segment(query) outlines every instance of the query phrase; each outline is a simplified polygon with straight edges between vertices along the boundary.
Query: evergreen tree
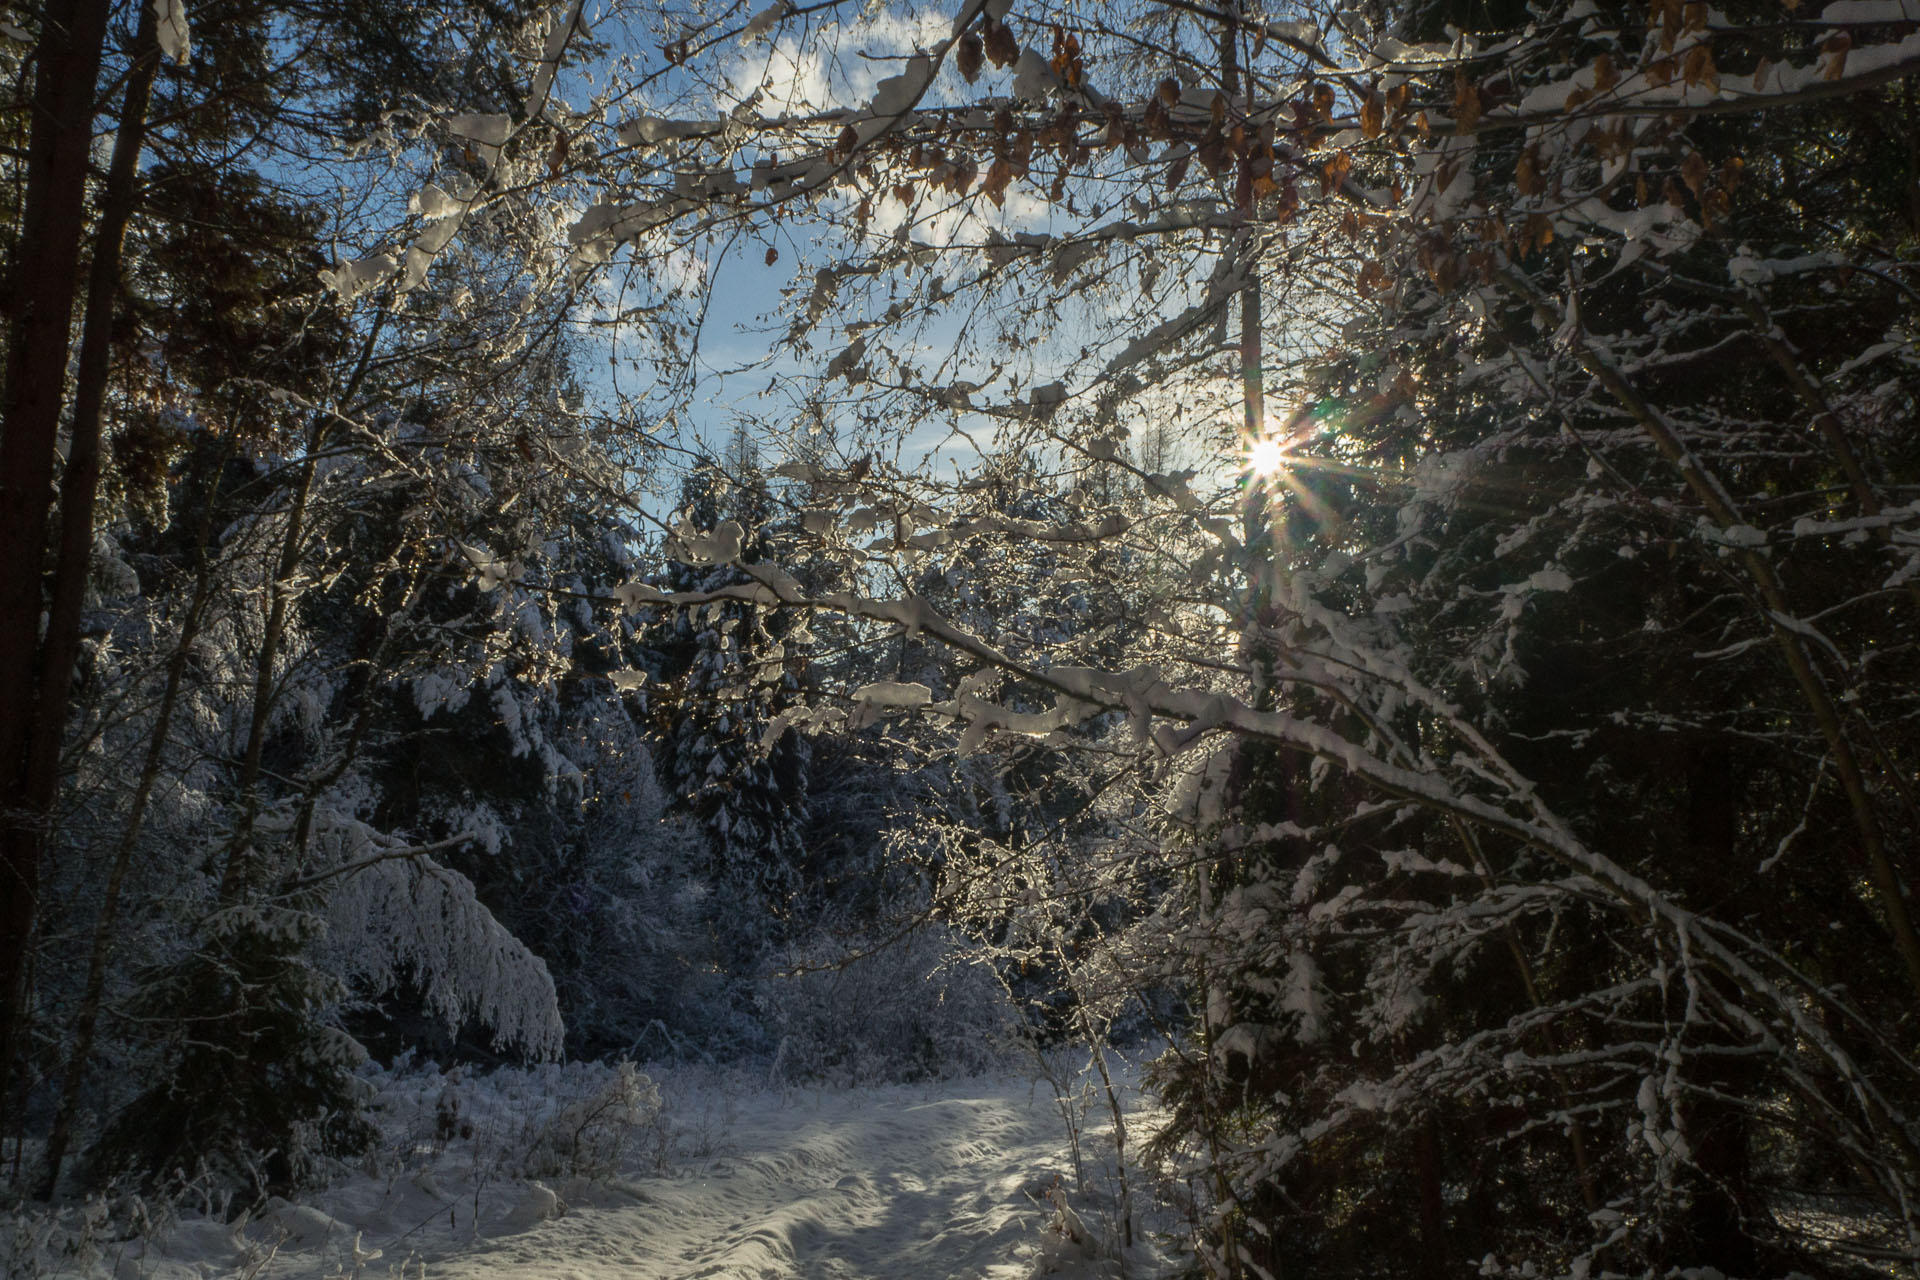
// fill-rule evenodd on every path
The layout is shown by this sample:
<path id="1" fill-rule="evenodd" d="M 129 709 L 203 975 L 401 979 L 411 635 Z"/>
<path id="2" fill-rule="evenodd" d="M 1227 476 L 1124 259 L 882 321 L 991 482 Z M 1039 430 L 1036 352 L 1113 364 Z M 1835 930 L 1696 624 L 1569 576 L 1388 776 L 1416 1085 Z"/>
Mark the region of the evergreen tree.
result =
<path id="1" fill-rule="evenodd" d="M 803 736 L 786 731 L 780 713 L 795 702 L 799 656 L 786 647 L 794 619 L 739 600 L 723 598 L 674 610 L 657 643 L 666 693 L 655 702 L 662 717 L 661 775 L 674 804 L 689 814 L 704 832 L 713 883 L 732 902 L 721 908 L 731 915 L 743 906 L 749 923 L 737 944 L 750 956 L 761 942 L 776 940 L 805 875 L 810 745 Z M 769 496 L 751 458 L 737 451 L 726 466 L 707 459 L 693 469 L 681 490 L 677 538 L 669 544 L 664 586 L 672 592 L 719 593 L 750 580 L 735 563 L 754 564 L 764 557 L 772 514 Z M 709 553 L 713 542 L 727 542 L 725 557 Z M 760 926 L 770 930 L 765 940 L 751 936 Z"/>

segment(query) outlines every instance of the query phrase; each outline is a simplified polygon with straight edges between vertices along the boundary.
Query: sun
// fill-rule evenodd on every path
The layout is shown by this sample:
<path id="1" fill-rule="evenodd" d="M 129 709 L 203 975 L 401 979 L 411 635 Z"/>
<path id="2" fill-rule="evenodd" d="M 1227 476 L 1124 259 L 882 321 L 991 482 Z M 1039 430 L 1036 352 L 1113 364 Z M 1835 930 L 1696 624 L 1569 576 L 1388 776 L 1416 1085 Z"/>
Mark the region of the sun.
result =
<path id="1" fill-rule="evenodd" d="M 1285 441 L 1269 436 L 1264 436 L 1252 441 L 1247 448 L 1245 466 L 1251 474 L 1261 477 L 1272 477 L 1278 475 L 1286 465 L 1288 460 Z"/>
<path id="2" fill-rule="evenodd" d="M 1243 470 L 1253 479 L 1284 482 L 1289 488 L 1298 488 L 1287 476 L 1296 471 L 1321 465 L 1312 455 L 1296 452 L 1311 443 L 1339 420 L 1340 407 L 1339 401 L 1322 401 L 1287 418 L 1275 416 L 1267 417 L 1261 430 L 1244 434 Z"/>

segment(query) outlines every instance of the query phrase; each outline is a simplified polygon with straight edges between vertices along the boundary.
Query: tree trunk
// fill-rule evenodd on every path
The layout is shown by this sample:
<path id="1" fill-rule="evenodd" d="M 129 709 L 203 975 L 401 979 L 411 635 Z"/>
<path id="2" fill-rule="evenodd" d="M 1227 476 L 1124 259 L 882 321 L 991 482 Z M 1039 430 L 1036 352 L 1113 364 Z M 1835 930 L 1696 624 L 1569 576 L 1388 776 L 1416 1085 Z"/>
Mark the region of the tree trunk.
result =
<path id="1" fill-rule="evenodd" d="M 62 480 L 59 541 L 43 661 L 48 673 L 71 672 L 77 657 L 82 611 L 91 563 L 94 508 L 99 476 L 101 436 L 124 238 L 136 201 L 138 158 L 143 146 L 149 100 L 160 57 L 153 5 L 143 4 L 135 37 L 135 56 L 119 116 L 91 267 L 77 371 L 70 450 Z M 171 663 L 159 721 L 134 801 L 134 811 L 116 853 L 96 934 L 74 1053 L 47 1150 L 44 1196 L 50 1197 L 56 1184 L 97 1017 L 108 942 L 115 918 L 118 898 L 156 772 L 196 616 L 203 604 L 204 590 L 197 595 L 178 657 Z M 50 798 L 56 793 L 61 732 L 39 733 L 27 746 L 26 772 L 32 793 Z M 50 726 L 65 726 L 71 677 L 42 681 L 35 723 Z"/>
<path id="2" fill-rule="evenodd" d="M 1419 1198 L 1420 1275 L 1436 1280 L 1449 1274 L 1447 1240 L 1447 1219 L 1444 1192 L 1441 1134 L 1437 1119 L 1429 1114 L 1417 1123 L 1414 1138 L 1414 1155 Z"/>
<path id="3" fill-rule="evenodd" d="M 1688 1251 L 1682 1260 L 1688 1265 L 1712 1265 L 1731 1275 L 1752 1275 L 1762 1268 L 1748 1221 L 1753 1207 L 1749 1112 L 1738 1100 L 1761 1096 L 1753 1058 L 1734 1051 L 1743 1047 L 1733 1038 L 1718 1035 L 1715 1047 L 1727 1052 L 1698 1054 L 1690 1065 L 1689 1082 L 1697 1086 L 1684 1102 L 1684 1124 L 1698 1175 L 1683 1223 Z M 1694 751 L 1684 766 L 1686 781 L 1685 833 L 1701 902 L 1738 919 L 1741 913 L 1727 910 L 1746 882 L 1737 863 L 1741 791 L 1734 760 L 1723 743 L 1707 742 Z M 1719 974 L 1709 974 L 1706 979 L 1722 989 L 1730 1003 L 1739 997 Z"/>
<path id="4" fill-rule="evenodd" d="M 255 668 L 249 730 L 236 789 L 242 805 L 240 819 L 227 847 L 219 897 L 223 907 L 238 900 L 260 861 L 250 848 L 259 807 L 259 784 L 266 733 L 277 696 L 275 671 L 289 611 L 296 594 L 294 576 L 298 572 L 305 543 L 307 507 L 316 476 L 315 456 L 325 441 L 324 428 L 317 424 L 308 442 L 287 516 L 287 522 L 272 581 L 268 583 L 269 609 Z"/>
<path id="5" fill-rule="evenodd" d="M 215 502 L 210 492 L 198 541 L 200 564 L 195 590 L 167 668 L 163 693 L 127 818 L 116 846 L 90 950 L 87 981 L 73 1027 L 73 1041 L 60 1101 L 48 1136 L 40 1198 L 50 1200 L 56 1189 L 91 1057 L 104 996 L 106 974 L 117 932 L 119 902 L 144 823 L 152 793 L 164 766 L 165 751 L 193 647 L 213 596 L 213 571 L 209 557 Z M 221 468 L 215 468 L 213 488 L 217 492 Z"/>
<path id="6" fill-rule="evenodd" d="M 92 135 L 93 107 L 109 12 L 108 0 L 48 0 L 38 41 L 22 220 L 10 265 L 5 314 L 8 331 L 5 395 L 0 405 L 0 540 L 0 631 L 0 1057 L 0 1108 L 9 1096 L 10 1074 L 23 1041 L 28 961 L 38 904 L 41 866 L 53 801 L 51 788 L 33 764 L 44 750 L 57 754 L 64 722 L 44 720 L 45 692 L 55 690 L 63 707 L 76 637 L 49 635 L 42 651 L 43 567 L 46 562 L 58 431 L 69 356 Z M 64 667 L 45 660 L 58 652 L 70 653 Z"/>
<path id="7" fill-rule="evenodd" d="M 272 581 L 268 584 L 269 608 L 255 670 L 248 736 L 236 789 L 242 802 L 240 819 L 225 851 L 219 898 L 224 905 L 237 901 L 258 869 L 259 860 L 250 847 L 259 810 L 259 784 L 266 733 L 277 696 L 275 672 L 291 606 L 299 593 L 294 580 L 304 556 L 309 503 L 317 476 L 317 458 L 330 437 L 331 417 L 324 411 L 313 418 Z M 337 400 L 344 409 L 352 400 L 365 378 L 387 314 L 383 309 L 370 327 L 354 370 Z"/>

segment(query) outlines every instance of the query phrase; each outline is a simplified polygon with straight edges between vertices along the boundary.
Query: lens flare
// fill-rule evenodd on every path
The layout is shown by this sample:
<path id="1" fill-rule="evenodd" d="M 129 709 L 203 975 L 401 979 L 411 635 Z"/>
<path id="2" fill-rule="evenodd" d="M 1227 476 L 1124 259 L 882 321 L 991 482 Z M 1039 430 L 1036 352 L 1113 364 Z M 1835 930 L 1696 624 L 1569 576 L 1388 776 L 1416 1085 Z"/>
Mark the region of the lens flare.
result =
<path id="1" fill-rule="evenodd" d="M 1249 472 L 1259 477 L 1272 477 L 1278 475 L 1287 463 L 1286 447 L 1284 441 L 1271 437 L 1262 437 L 1251 442 L 1247 449 L 1245 466 Z"/>

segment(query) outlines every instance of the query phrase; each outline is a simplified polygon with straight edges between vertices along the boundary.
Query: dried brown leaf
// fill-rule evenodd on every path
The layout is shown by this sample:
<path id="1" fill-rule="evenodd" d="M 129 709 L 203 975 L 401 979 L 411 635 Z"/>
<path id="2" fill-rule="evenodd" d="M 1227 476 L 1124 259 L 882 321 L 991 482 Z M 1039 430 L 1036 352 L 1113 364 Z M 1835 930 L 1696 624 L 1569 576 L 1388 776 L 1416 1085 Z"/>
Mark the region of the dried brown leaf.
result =
<path id="1" fill-rule="evenodd" d="M 1529 150 L 1521 153 L 1516 164 L 1515 183 L 1518 190 L 1523 196 L 1531 196 L 1543 193 L 1546 189 L 1546 182 L 1540 174 L 1534 154 Z"/>
<path id="2" fill-rule="evenodd" d="M 957 68 L 965 80 L 970 84 L 976 81 L 982 69 L 984 60 L 984 48 L 980 36 L 970 30 L 960 38 L 955 50 L 955 62 Z"/>
<path id="3" fill-rule="evenodd" d="M 1829 81 L 1838 81 L 1844 74 L 1848 55 L 1852 42 L 1850 34 L 1846 32 L 1837 32 L 1828 38 L 1823 47 L 1825 55 L 1821 71 L 1822 79 Z"/>
<path id="4" fill-rule="evenodd" d="M 1718 73 L 1710 46 L 1702 42 L 1689 50 L 1685 58 L 1683 76 L 1689 86 L 1701 84 L 1718 87 Z"/>
<path id="5" fill-rule="evenodd" d="M 1482 116 L 1481 96 L 1478 87 L 1463 74 L 1457 74 L 1454 101 L 1453 105 L 1457 132 L 1468 133 Z"/>
<path id="6" fill-rule="evenodd" d="M 1702 197 L 1706 189 L 1709 176 L 1709 166 L 1705 158 L 1697 150 L 1690 152 L 1682 164 L 1680 174 L 1687 187 L 1692 191 L 1697 198 Z"/>
<path id="7" fill-rule="evenodd" d="M 984 52 L 989 60 L 997 67 L 1011 66 L 1019 58 L 1020 48 L 1009 24 L 987 18 L 985 22 Z"/>
<path id="8" fill-rule="evenodd" d="M 1362 104 L 1359 115 L 1362 132 L 1365 137 L 1372 138 L 1379 136 L 1384 127 L 1385 113 L 1385 102 L 1379 95 L 1369 92 Z"/>

